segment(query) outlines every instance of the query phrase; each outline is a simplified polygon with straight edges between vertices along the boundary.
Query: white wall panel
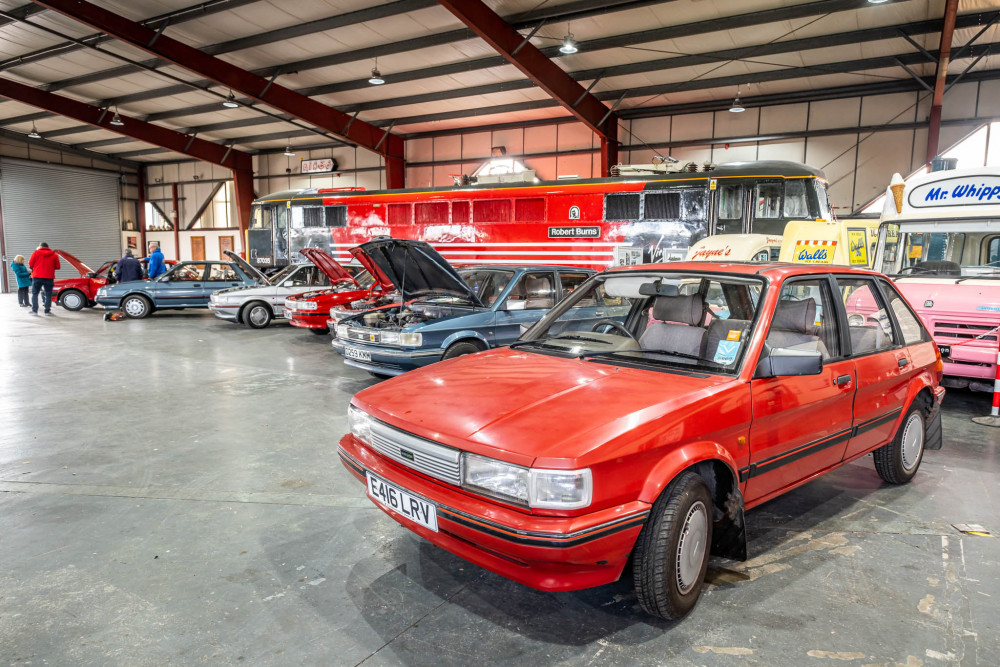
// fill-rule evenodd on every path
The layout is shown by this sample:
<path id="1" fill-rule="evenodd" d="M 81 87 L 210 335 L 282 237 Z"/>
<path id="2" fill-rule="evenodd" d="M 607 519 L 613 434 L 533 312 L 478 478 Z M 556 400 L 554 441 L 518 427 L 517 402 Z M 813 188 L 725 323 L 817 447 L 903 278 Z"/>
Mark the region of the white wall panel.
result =
<path id="1" fill-rule="evenodd" d="M 646 118 L 636 119 L 631 121 L 630 129 L 634 136 L 648 143 L 660 143 L 669 141 L 671 136 L 671 117 L 665 116 L 666 117 Z M 621 130 L 620 137 L 622 143 L 629 144 L 633 143 L 637 140 Z"/>
<path id="2" fill-rule="evenodd" d="M 524 130 L 520 128 L 509 128 L 500 130 L 492 131 L 491 146 L 505 146 L 509 156 L 518 156 L 524 154 Z"/>
<path id="3" fill-rule="evenodd" d="M 850 98 L 839 100 L 827 100 L 815 102 L 811 104 L 808 130 L 839 128 L 853 126 L 857 123 L 861 98 Z"/>
<path id="4" fill-rule="evenodd" d="M 463 160 L 473 160 L 478 161 L 487 159 L 491 156 L 492 140 L 492 135 L 488 132 L 475 133 L 462 135 L 462 151 L 461 156 Z"/>
<path id="5" fill-rule="evenodd" d="M 721 138 L 742 137 L 754 137 L 758 136 L 759 109 L 751 108 L 742 113 L 732 113 L 728 111 L 715 112 L 715 137 Z"/>
<path id="6" fill-rule="evenodd" d="M 581 178 L 591 178 L 592 161 L 590 152 L 582 154 L 566 155 L 557 156 L 556 161 L 556 166 L 557 176 L 575 175 Z"/>
<path id="7" fill-rule="evenodd" d="M 798 162 L 803 162 L 805 149 L 805 139 L 795 139 L 797 140 L 769 142 L 760 142 L 758 149 L 758 159 L 763 160 L 788 160 Z"/>
<path id="8" fill-rule="evenodd" d="M 927 129 L 917 129 L 913 134 L 913 146 L 911 162 L 909 168 L 909 172 L 913 172 L 925 163 L 928 138 L 928 133 Z"/>
<path id="9" fill-rule="evenodd" d="M 672 156 L 678 160 L 684 162 L 694 162 L 700 165 L 704 162 L 711 160 L 711 151 L 709 146 L 694 146 L 692 147 L 680 147 L 676 148 L 671 151 Z"/>
<path id="10" fill-rule="evenodd" d="M 415 138 L 405 141 L 405 154 L 407 162 L 429 162 L 434 159 L 433 152 L 433 138 Z"/>
<path id="11" fill-rule="evenodd" d="M 529 154 L 543 152 L 551 152 L 557 150 L 556 134 L 554 126 L 542 126 L 538 127 L 529 127 L 524 130 L 525 153 Z"/>
<path id="12" fill-rule="evenodd" d="M 408 167 L 406 174 L 406 182 L 408 187 L 415 187 L 420 188 L 425 187 L 429 187 L 433 185 L 434 171 L 433 167 L 427 166 L 419 167 Z"/>
<path id="13" fill-rule="evenodd" d="M 806 127 L 806 121 L 808 113 L 808 105 L 803 103 L 760 108 L 761 119 L 760 126 L 762 135 L 780 132 L 789 132 L 804 131 Z"/>
<path id="14" fill-rule="evenodd" d="M 461 136 L 457 135 L 451 135 L 447 136 L 434 137 L 434 160 L 441 161 L 461 159 Z"/>
<path id="15" fill-rule="evenodd" d="M 536 171 L 538 177 L 542 180 L 555 180 L 557 176 L 556 169 L 556 161 L 555 157 L 536 157 L 530 159 L 528 166 Z"/>
<path id="16" fill-rule="evenodd" d="M 907 123 L 913 121 L 918 97 L 917 93 L 898 93 L 898 94 L 874 96 L 863 99 L 861 126 L 875 126 L 892 123 Z"/>
<path id="17" fill-rule="evenodd" d="M 829 190 L 831 203 L 838 215 L 846 215 L 851 212 L 856 134 L 816 137 L 811 137 L 807 143 L 806 164 L 824 170 L 829 181 Z"/>
<path id="18" fill-rule="evenodd" d="M 997 104 L 997 100 L 1000 100 L 1000 80 L 995 80 L 991 81 L 983 81 L 979 83 L 980 87 L 978 111 L 978 116 L 986 118 L 995 118 L 1000 117 L 1000 105 Z"/>
<path id="19" fill-rule="evenodd" d="M 909 130 L 877 132 L 861 142 L 859 149 L 854 200 L 854 210 L 884 192 L 893 173 L 897 172 L 904 173 L 908 169 L 912 134 Z"/>
<path id="20" fill-rule="evenodd" d="M 960 83 L 952 87 L 945 95 L 943 100 L 942 119 L 968 118 L 975 116 L 978 87 L 978 83 L 972 82 L 970 83 Z M 986 106 L 991 106 L 996 103 L 992 100 L 987 102 Z M 986 100 L 980 100 L 980 107 L 983 107 Z"/>
<path id="21" fill-rule="evenodd" d="M 557 126 L 558 130 L 558 150 L 561 151 L 595 147 L 596 137 L 592 130 L 582 123 L 565 123 Z"/>
<path id="22" fill-rule="evenodd" d="M 757 160 L 757 150 L 756 143 L 743 143 L 739 144 L 731 144 L 729 148 L 725 148 L 722 144 L 714 145 L 712 152 L 712 160 L 717 163 L 723 163 L 749 161 Z"/>
<path id="23" fill-rule="evenodd" d="M 708 138 L 712 136 L 712 128 L 713 114 L 709 113 L 702 113 L 677 116 L 673 119 L 671 141 L 682 141 L 686 140 Z"/>

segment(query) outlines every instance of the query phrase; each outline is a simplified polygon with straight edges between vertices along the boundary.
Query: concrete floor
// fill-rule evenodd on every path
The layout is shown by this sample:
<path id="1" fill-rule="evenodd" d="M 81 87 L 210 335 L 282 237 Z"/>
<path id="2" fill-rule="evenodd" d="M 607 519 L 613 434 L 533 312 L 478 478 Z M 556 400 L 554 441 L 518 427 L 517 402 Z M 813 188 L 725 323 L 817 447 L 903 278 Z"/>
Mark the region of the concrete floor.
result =
<path id="1" fill-rule="evenodd" d="M 627 582 L 576 593 L 544 594 L 516 585 L 427 544 L 377 510 L 337 460 L 336 449 L 350 395 L 374 382 L 367 374 L 343 366 L 327 340 L 280 324 L 258 332 L 217 321 L 207 312 L 162 313 L 144 321 L 105 322 L 94 310 L 33 318 L 17 307 L 14 295 L 0 295 L 0 556 L 0 664 L 103 665 L 232 664 L 277 665 L 661 664 L 680 665 L 967 665 L 1000 663 L 1000 539 L 960 535 L 950 524 L 976 522 L 1000 535 L 1000 431 L 973 425 L 969 417 L 989 413 L 988 396 L 955 391 L 946 398 L 944 450 L 928 453 L 912 485 L 883 487 L 867 457 L 748 514 L 751 561 L 712 561 L 709 587 L 692 615 L 672 625 L 643 616 Z"/>

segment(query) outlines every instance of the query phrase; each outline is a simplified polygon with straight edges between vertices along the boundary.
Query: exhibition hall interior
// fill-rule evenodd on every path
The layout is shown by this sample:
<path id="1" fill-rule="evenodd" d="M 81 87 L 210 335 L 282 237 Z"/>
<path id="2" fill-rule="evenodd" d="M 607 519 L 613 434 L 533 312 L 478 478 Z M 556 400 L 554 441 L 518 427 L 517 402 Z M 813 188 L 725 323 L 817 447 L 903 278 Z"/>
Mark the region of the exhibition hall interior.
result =
<path id="1" fill-rule="evenodd" d="M 1000 3 L 986 0 L 0 0 L 0 601 L 0 663 L 15 665 L 762 665 L 969 666 L 1000 664 L 1000 160 Z"/>

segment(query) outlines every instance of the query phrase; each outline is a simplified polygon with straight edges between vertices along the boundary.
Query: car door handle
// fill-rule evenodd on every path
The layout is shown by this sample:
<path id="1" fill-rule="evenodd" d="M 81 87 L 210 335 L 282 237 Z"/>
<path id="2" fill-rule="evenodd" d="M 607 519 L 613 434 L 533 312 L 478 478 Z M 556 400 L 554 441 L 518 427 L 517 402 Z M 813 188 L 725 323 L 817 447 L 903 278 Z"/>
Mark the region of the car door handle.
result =
<path id="1" fill-rule="evenodd" d="M 233 282 L 235 283 L 230 283 L 231 286 L 239 286 L 240 284 L 241 283 L 237 283 Z"/>
<path id="2" fill-rule="evenodd" d="M 196 283 L 191 286 L 195 287 L 200 287 L 203 285 Z"/>
<path id="3" fill-rule="evenodd" d="M 898 359 L 897 363 L 899 368 L 903 368 L 909 364 L 909 360 L 906 357 Z"/>
<path id="4" fill-rule="evenodd" d="M 598 316 L 603 316 L 607 313 L 604 311 L 595 311 L 595 314 Z"/>
<path id="5" fill-rule="evenodd" d="M 852 377 L 851 375 L 841 375 L 836 378 L 835 383 L 838 386 L 843 386 L 851 383 Z"/>

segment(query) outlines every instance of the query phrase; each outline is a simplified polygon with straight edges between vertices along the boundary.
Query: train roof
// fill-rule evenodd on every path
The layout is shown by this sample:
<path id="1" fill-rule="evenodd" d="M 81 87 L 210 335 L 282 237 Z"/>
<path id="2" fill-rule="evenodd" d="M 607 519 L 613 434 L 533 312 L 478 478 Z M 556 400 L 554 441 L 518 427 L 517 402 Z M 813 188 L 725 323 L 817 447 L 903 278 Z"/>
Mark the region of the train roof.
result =
<path id="1" fill-rule="evenodd" d="M 463 192 L 521 188 L 565 187 L 570 184 L 574 185 L 649 182 L 650 189 L 669 186 L 672 181 L 721 178 L 811 178 L 826 179 L 824 171 L 797 162 L 774 160 L 724 163 L 709 171 L 637 174 L 628 176 L 582 179 L 570 179 L 554 181 L 487 183 L 393 190 L 335 189 L 310 188 L 278 191 L 257 198 L 255 202 L 279 201 L 295 199 L 304 200 L 390 194 L 448 192 Z"/>

